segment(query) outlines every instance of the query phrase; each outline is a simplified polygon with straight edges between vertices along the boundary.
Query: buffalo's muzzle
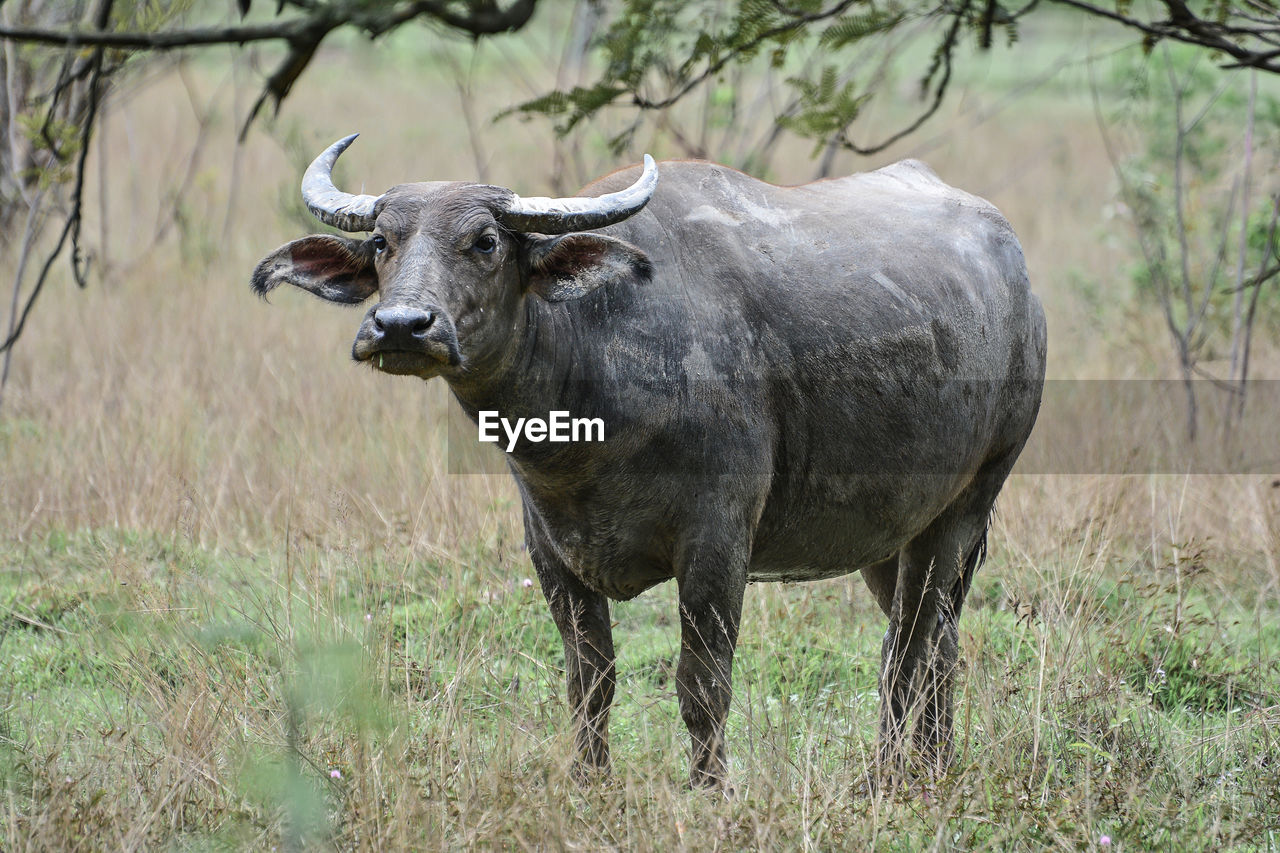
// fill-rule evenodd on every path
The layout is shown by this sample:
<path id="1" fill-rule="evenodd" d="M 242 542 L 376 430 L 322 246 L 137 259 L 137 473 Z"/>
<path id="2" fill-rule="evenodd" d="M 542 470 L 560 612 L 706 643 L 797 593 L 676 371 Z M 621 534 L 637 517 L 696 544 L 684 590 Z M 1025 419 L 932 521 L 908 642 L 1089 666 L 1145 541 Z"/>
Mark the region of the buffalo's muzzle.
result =
<path id="1" fill-rule="evenodd" d="M 377 306 L 367 314 L 357 334 L 352 351 L 353 357 L 358 361 L 368 362 L 381 371 L 396 374 L 433 375 L 444 365 L 457 365 L 460 360 L 457 338 L 453 325 L 442 311 L 431 307 L 383 304 Z"/>
<path id="2" fill-rule="evenodd" d="M 372 318 L 373 335 L 371 342 L 375 349 L 388 350 L 419 351 L 425 348 L 428 332 L 435 320 L 434 312 L 408 306 L 382 306 L 375 309 Z"/>

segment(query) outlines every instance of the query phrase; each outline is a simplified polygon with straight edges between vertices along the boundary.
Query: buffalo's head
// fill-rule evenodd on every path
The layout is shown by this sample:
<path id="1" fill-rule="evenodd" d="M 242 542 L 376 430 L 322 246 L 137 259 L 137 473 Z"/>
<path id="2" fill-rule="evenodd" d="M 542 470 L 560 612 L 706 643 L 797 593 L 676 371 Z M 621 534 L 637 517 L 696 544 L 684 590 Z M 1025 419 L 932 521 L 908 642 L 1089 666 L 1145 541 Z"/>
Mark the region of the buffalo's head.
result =
<path id="1" fill-rule="evenodd" d="M 587 231 L 622 221 L 645 207 L 657 183 L 657 167 L 647 154 L 641 179 L 627 189 L 597 198 L 525 199 L 502 187 L 446 182 L 402 184 L 378 196 L 346 194 L 335 187 L 330 174 L 337 157 L 354 141 L 354 134 L 331 145 L 308 168 L 301 183 L 304 202 L 322 222 L 348 232 L 371 232 L 366 240 L 318 234 L 290 242 L 260 261 L 253 274 L 252 287 L 262 296 L 283 282 L 295 285 L 330 301 L 355 305 L 376 295 L 378 300 L 364 317 L 353 344 L 353 357 L 385 372 L 430 377 L 483 369 L 486 360 L 500 357 L 520 328 L 524 299 L 537 298 L 553 302 L 575 299 L 620 276 L 648 276 L 649 260 L 638 248 L 619 240 Z"/>

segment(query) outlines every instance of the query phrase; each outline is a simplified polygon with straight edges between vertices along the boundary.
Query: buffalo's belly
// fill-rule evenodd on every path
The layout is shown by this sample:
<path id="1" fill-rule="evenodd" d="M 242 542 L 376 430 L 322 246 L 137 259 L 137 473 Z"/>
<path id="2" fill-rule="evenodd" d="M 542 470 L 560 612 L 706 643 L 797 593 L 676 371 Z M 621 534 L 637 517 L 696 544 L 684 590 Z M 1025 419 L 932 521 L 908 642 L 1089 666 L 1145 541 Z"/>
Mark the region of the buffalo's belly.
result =
<path id="1" fill-rule="evenodd" d="M 963 488 L 963 478 L 955 476 L 901 477 L 886 475 L 843 475 L 775 490 L 770 496 L 756 531 L 747 578 L 752 581 L 783 581 L 818 580 L 847 574 L 881 561 L 901 549 L 932 522 Z"/>
<path id="2" fill-rule="evenodd" d="M 589 588 L 613 600 L 628 600 L 657 584 L 674 578 L 671 530 L 666 521 L 667 513 L 652 491 L 660 487 L 660 482 L 640 483 L 633 477 L 602 478 L 598 491 L 582 504 L 574 503 L 569 507 L 552 500 L 539 500 L 526 490 L 524 494 L 527 535 L 546 553 Z"/>
<path id="3" fill-rule="evenodd" d="M 629 600 L 655 585 L 675 578 L 671 561 L 641 552 L 632 552 L 624 554 L 611 554 L 598 561 L 580 578 L 587 586 L 614 600 L 622 601 Z"/>
<path id="4" fill-rule="evenodd" d="M 761 541 L 753 551 L 748 568 L 748 580 L 754 582 L 787 582 L 820 580 L 848 574 L 879 561 L 900 549 L 904 543 L 900 536 L 860 535 L 857 515 L 828 511 L 811 514 L 811 525 L 805 528 L 782 531 Z"/>

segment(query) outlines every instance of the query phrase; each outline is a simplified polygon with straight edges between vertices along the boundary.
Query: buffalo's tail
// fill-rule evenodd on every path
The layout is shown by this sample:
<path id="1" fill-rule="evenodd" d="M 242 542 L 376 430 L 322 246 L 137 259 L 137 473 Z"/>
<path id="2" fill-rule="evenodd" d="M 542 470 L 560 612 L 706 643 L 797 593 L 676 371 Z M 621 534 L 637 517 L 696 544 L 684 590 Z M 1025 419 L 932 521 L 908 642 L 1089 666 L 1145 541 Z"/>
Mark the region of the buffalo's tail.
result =
<path id="1" fill-rule="evenodd" d="M 986 560 L 988 547 L 988 533 L 990 525 L 990 517 L 983 524 L 981 533 L 964 559 L 961 574 L 951 589 L 951 604 L 953 616 L 958 622 L 961 610 L 968 593 L 974 577 L 981 566 Z"/>

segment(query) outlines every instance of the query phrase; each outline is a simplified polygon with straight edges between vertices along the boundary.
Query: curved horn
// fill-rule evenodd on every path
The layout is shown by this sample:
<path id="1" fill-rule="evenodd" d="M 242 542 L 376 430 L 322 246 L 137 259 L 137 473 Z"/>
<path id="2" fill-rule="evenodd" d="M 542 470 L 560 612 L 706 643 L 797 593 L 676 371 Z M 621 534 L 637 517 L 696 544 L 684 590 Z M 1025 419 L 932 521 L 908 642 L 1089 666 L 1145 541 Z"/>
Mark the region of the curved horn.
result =
<path id="1" fill-rule="evenodd" d="M 514 195 L 504 211 L 498 214 L 503 223 L 519 231 L 549 234 L 559 234 L 601 228 L 621 221 L 640 211 L 649 201 L 656 187 L 658 179 L 657 167 L 652 157 L 645 153 L 643 173 L 633 185 L 623 190 L 595 198 L 524 198 Z"/>
<path id="2" fill-rule="evenodd" d="M 313 161 L 304 174 L 301 185 L 302 197 L 309 210 L 324 223 L 348 232 L 368 231 L 374 227 L 374 206 L 379 197 L 368 195 L 353 195 L 337 190 L 332 181 L 331 171 L 338 157 L 352 144 L 359 134 L 351 134 L 329 146 Z"/>

